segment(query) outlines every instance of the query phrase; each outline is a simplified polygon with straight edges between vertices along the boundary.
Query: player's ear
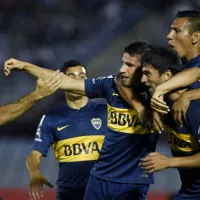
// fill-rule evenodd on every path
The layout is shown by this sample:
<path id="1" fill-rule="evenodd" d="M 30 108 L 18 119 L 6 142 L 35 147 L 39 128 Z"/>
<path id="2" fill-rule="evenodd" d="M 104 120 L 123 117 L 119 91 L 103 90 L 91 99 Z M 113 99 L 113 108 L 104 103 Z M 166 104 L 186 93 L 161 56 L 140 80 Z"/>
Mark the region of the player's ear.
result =
<path id="1" fill-rule="evenodd" d="M 193 33 L 192 36 L 192 44 L 195 44 L 199 42 L 200 40 L 200 32 L 198 31 L 197 31 Z"/>
<path id="2" fill-rule="evenodd" d="M 168 81 L 173 75 L 171 71 L 169 70 L 167 70 L 164 75 L 165 81 Z"/>

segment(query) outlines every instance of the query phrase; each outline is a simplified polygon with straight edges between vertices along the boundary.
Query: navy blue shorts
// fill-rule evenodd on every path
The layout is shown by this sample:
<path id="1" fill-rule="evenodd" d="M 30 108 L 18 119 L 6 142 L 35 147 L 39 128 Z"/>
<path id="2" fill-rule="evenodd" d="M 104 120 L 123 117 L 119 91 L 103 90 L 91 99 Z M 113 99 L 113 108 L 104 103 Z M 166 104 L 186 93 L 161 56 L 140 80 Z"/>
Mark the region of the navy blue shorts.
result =
<path id="1" fill-rule="evenodd" d="M 85 193 L 84 200 L 146 200 L 147 198 L 147 194 L 149 186 L 148 184 L 134 184 L 118 183 L 105 180 L 90 175 L 90 177 L 87 184 Z"/>
<path id="2" fill-rule="evenodd" d="M 57 189 L 56 196 L 56 200 L 83 200 L 85 191 L 85 188 L 74 188 L 62 187 L 58 186 Z"/>

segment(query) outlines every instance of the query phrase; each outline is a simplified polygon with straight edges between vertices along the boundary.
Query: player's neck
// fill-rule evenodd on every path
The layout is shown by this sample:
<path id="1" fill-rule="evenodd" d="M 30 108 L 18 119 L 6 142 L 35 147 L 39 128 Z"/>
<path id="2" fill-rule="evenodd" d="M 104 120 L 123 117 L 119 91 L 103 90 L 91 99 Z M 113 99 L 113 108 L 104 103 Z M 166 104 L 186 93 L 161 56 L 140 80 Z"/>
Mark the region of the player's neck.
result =
<path id="1" fill-rule="evenodd" d="M 66 100 L 67 106 L 73 109 L 79 109 L 83 107 L 87 104 L 88 100 L 88 98 L 84 96 L 79 99 L 72 99 L 66 98 Z"/>
<path id="2" fill-rule="evenodd" d="M 167 98 L 170 100 L 175 101 L 180 97 L 182 93 L 183 93 L 188 89 L 184 89 L 180 90 L 179 88 L 179 90 L 171 92 L 168 96 L 167 94 Z"/>
<path id="3" fill-rule="evenodd" d="M 185 58 L 187 61 L 188 62 L 192 60 L 193 58 L 197 57 L 200 53 L 200 46 L 199 48 L 197 47 L 192 49 L 187 53 L 187 56 L 186 54 Z"/>

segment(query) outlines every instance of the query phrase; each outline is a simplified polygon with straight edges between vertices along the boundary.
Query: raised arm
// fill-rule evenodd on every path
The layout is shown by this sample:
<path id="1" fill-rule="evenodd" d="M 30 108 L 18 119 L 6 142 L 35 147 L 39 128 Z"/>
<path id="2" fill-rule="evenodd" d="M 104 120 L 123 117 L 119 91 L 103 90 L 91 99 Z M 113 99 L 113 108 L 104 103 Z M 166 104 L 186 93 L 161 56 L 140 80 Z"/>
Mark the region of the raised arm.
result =
<path id="1" fill-rule="evenodd" d="M 50 75 L 54 73 L 54 71 L 46 68 L 42 68 L 33 64 L 25 62 L 24 62 L 11 58 L 4 63 L 4 72 L 7 77 L 11 72 L 13 70 L 21 70 L 25 71 L 33 76 L 37 78 L 40 77 L 43 72 L 44 72 L 48 75 Z M 78 94 L 85 95 L 85 89 L 84 80 L 82 79 L 78 79 L 72 78 L 68 76 L 64 75 L 63 78 L 62 82 L 59 87 L 59 89 L 63 90 L 67 90 L 74 93 Z"/>
<path id="2" fill-rule="evenodd" d="M 151 103 L 151 107 L 158 112 L 164 113 L 163 112 L 167 105 L 163 99 L 163 97 L 165 94 L 177 89 L 186 87 L 192 84 L 200 79 L 200 69 L 196 67 L 192 68 L 186 69 L 174 76 L 168 81 L 162 84 L 157 87 L 153 96 L 152 95 Z M 173 117 L 177 124 L 177 125 L 182 126 L 186 121 L 186 113 L 190 104 L 191 100 L 200 100 L 200 88 L 198 89 L 190 90 L 186 91 L 175 101 L 173 106 L 172 109 Z"/>
<path id="3" fill-rule="evenodd" d="M 151 104 L 152 108 L 158 111 L 160 110 L 162 113 L 162 111 L 166 106 L 166 104 L 163 99 L 163 96 L 168 93 L 172 91 L 177 89 L 186 87 L 192 84 L 200 79 L 200 70 L 198 67 L 194 67 L 192 68 L 186 69 L 172 77 L 171 79 L 164 83 L 160 85 L 156 88 L 155 92 L 152 97 L 151 102 Z M 185 95 L 191 100 L 196 100 L 200 99 L 200 90 L 198 89 L 196 90 L 188 91 Z"/>
<path id="4" fill-rule="evenodd" d="M 59 87 L 61 83 L 62 74 L 59 72 L 55 72 L 50 76 L 45 75 L 47 74 L 42 74 L 41 76 L 37 81 L 36 89 L 32 92 L 16 101 L 12 102 L 12 103 L 0 106 L 0 125 L 2 125 L 9 122 L 14 120 L 20 116 L 33 106 L 37 101 L 41 99 L 54 93 Z"/>
<path id="5" fill-rule="evenodd" d="M 156 88 L 156 92 L 162 92 L 161 94 L 163 95 L 172 91 L 173 90 L 186 87 L 192 84 L 200 79 L 200 68 L 196 67 L 194 67 L 192 68 L 186 69 L 177 74 L 171 78 L 171 79 L 164 83 L 160 85 Z"/>

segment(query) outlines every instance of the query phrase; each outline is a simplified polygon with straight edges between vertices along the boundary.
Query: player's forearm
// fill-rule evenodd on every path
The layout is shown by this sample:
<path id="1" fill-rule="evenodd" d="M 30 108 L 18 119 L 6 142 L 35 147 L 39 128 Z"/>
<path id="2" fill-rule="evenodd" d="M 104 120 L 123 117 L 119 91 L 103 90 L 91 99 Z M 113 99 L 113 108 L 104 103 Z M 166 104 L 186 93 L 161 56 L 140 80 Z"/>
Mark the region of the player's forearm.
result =
<path id="1" fill-rule="evenodd" d="M 37 172 L 39 172 L 40 159 L 37 158 L 34 154 L 30 153 L 31 154 L 27 157 L 26 162 L 26 166 L 29 173 L 29 174 Z"/>
<path id="2" fill-rule="evenodd" d="M 162 91 L 163 95 L 173 90 L 186 87 L 192 84 L 200 79 L 200 69 L 196 67 L 188 69 L 186 69 L 172 77 L 171 79 L 164 83 L 158 86 L 157 85 L 156 91 Z"/>
<path id="3" fill-rule="evenodd" d="M 190 90 L 184 92 L 182 95 L 183 95 L 191 101 L 194 100 L 200 100 L 200 88 L 196 89 Z"/>
<path id="4" fill-rule="evenodd" d="M 61 90 L 65 90 L 71 92 L 75 94 L 85 95 L 85 86 L 84 79 L 79 79 L 70 77 L 65 75 L 63 78 L 60 88 Z"/>
<path id="5" fill-rule="evenodd" d="M 24 71 L 25 71 L 33 76 L 37 78 L 39 78 L 42 74 L 43 73 L 45 72 L 46 75 L 52 75 L 50 74 L 54 73 L 54 71 L 50 69 L 40 67 L 36 65 L 30 63 L 24 62 L 24 68 L 23 66 Z"/>
<path id="6" fill-rule="evenodd" d="M 36 92 L 34 91 L 29 94 L 23 97 L 18 100 L 12 102 L 12 103 L 0 106 L 0 125 L 2 125 L 11 121 L 12 121 L 21 115 L 33 106 L 36 102 L 36 101 L 40 99 L 40 98 Z"/>
<path id="7" fill-rule="evenodd" d="M 191 156 L 179 157 L 174 157 L 170 158 L 169 163 L 170 168 L 191 168 L 200 167 L 200 153 L 197 153 Z"/>
<path id="8" fill-rule="evenodd" d="M 78 79 L 72 78 L 68 76 L 64 75 L 63 80 L 59 88 L 59 89 L 69 91 L 76 94 L 85 95 L 85 91 L 84 80 L 82 79 Z M 37 78 L 39 78 L 44 72 L 47 75 L 51 75 L 55 72 L 54 71 L 49 69 L 43 68 L 40 67 L 29 63 L 24 63 L 24 67 L 23 69 L 28 73 L 32 75 Z"/>

